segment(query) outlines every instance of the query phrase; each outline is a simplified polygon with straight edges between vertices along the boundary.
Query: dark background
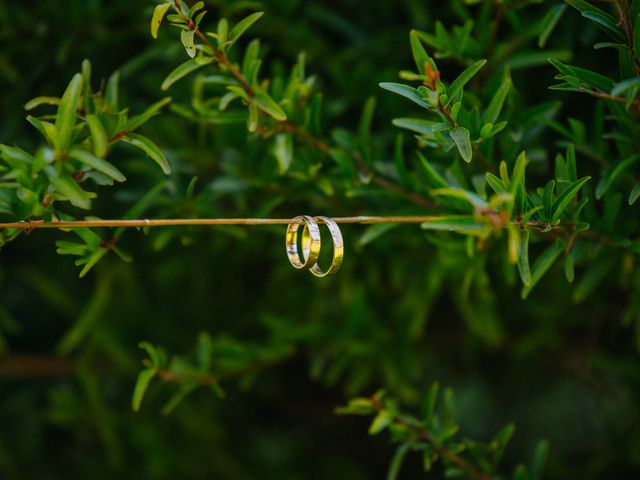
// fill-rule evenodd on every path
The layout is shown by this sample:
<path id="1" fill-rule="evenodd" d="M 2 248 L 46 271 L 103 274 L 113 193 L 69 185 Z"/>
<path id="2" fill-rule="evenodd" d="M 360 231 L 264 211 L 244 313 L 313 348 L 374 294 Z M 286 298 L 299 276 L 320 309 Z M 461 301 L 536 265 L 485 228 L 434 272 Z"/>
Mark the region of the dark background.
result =
<path id="1" fill-rule="evenodd" d="M 477 293 L 475 312 L 464 312 L 454 292 L 461 280 L 461 253 L 434 249 L 415 228 L 401 227 L 364 249 L 356 246 L 362 227 L 344 227 L 347 255 L 342 274 L 323 282 L 298 274 L 285 262 L 281 228 L 181 230 L 164 249 L 154 248 L 154 235 L 127 234 L 122 246 L 135 257 L 131 265 L 109 257 L 82 281 L 70 259 L 55 255 L 54 241 L 66 234 L 38 231 L 4 247 L 0 255 L 0 332 L 4 338 L 0 374 L 0 479 L 135 478 L 330 478 L 335 479 L 384 478 L 393 451 L 384 437 L 368 437 L 366 419 L 335 416 L 333 410 L 350 396 L 386 388 L 414 409 L 433 381 L 455 388 L 462 435 L 487 440 L 504 424 L 513 420 L 518 428 L 506 455 L 505 472 L 529 458 L 538 439 L 549 439 L 551 450 L 546 478 L 637 478 L 640 473 L 639 395 L 640 368 L 629 330 L 618 321 L 627 298 L 614 283 L 606 283 L 585 302 L 575 305 L 559 271 L 524 302 L 497 269 L 489 270 L 490 288 Z M 87 0 L 12 2 L 0 0 L 0 142 L 30 148 L 41 141 L 24 117 L 23 103 L 38 95 L 59 95 L 84 58 L 92 60 L 95 83 L 120 68 L 124 101 L 135 113 L 161 97 L 161 81 L 185 56 L 174 31 L 165 28 L 155 43 L 149 36 L 150 2 Z M 260 37 L 267 49 L 265 70 L 293 64 L 300 49 L 308 53 L 308 70 L 318 75 L 326 104 L 326 128 L 354 128 L 364 101 L 372 94 L 380 101 L 374 125 L 384 143 L 393 139 L 392 117 L 406 114 L 407 105 L 376 87 L 411 65 L 407 31 L 413 27 L 431 31 L 436 19 L 448 25 L 457 21 L 446 1 L 296 1 L 234 2 L 209 0 L 209 26 L 221 15 L 236 19 L 255 8 L 267 13 L 248 35 Z M 131 413 L 130 397 L 143 354 L 136 345 L 144 339 L 178 354 L 190 350 L 201 330 L 259 343 L 269 336 L 267 325 L 274 319 L 296 327 L 316 326 L 320 332 L 288 361 L 262 372 L 247 390 L 229 380 L 223 401 L 202 389 L 191 395 L 168 417 L 159 413 L 169 388 L 161 384 L 151 389 L 140 413 Z M 151 121 L 144 131 L 185 166 L 170 181 L 181 188 L 197 173 L 204 189 L 220 175 L 219 163 L 243 150 L 244 132 L 232 133 L 215 145 L 194 142 L 197 127 L 169 113 Z M 545 90 L 555 75 L 549 66 L 513 74 L 517 89 L 532 105 L 541 99 L 562 98 L 564 114 L 588 121 L 594 104 Z M 607 57 L 590 49 L 595 34 L 571 11 L 551 38 L 552 47 L 573 50 L 573 63 L 608 70 Z M 254 189 L 236 195 L 214 194 L 210 215 L 252 215 L 275 194 Z M 159 179 L 134 174 L 118 193 L 104 196 L 95 207 L 101 217 L 116 217 Z M 277 207 L 282 217 L 310 209 L 305 190 L 298 190 Z M 343 365 L 312 380 L 310 366 L 320 360 Z M 66 355 L 60 354 L 59 344 L 74 327 L 81 338 Z M 401 478 L 421 478 L 419 458 L 409 457 Z M 169 92 L 178 100 L 190 98 L 188 81 Z M 542 18 L 550 1 L 530 9 L 532 22 Z M 554 150 L 557 139 L 550 133 L 541 146 Z M 123 161 L 135 162 L 130 151 L 122 151 Z M 348 206 L 361 209 L 356 198 Z M 484 314 L 487 301 L 494 313 Z"/>

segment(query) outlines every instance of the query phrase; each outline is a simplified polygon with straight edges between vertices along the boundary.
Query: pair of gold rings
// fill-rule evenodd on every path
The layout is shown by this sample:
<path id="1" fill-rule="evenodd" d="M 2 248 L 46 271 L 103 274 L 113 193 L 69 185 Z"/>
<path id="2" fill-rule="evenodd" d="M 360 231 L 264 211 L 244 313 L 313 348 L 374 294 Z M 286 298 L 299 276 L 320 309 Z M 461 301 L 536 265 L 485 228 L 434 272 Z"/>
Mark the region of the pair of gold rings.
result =
<path id="1" fill-rule="evenodd" d="M 294 223 L 288 224 L 285 241 L 287 255 L 291 264 L 297 269 L 307 269 L 317 277 L 325 277 L 336 273 L 342 265 L 344 257 L 344 244 L 341 232 L 336 222 L 328 217 L 318 216 L 314 217 L 304 215 L 293 218 Z M 333 257 L 330 267 L 325 271 L 319 267 L 318 260 L 321 249 L 321 235 L 318 223 L 324 224 L 328 227 L 333 243 Z M 298 247 L 298 232 L 303 225 L 301 244 L 301 253 Z"/>

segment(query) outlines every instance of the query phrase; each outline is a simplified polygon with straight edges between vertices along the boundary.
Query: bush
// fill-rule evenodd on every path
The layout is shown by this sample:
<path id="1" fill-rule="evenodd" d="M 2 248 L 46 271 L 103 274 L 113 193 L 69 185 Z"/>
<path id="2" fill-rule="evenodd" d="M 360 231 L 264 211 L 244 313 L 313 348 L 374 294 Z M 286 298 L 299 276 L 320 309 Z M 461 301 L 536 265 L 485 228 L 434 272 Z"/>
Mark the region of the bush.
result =
<path id="1" fill-rule="evenodd" d="M 633 478 L 640 470 L 638 423 L 640 323 L 639 221 L 640 1 L 617 0 L 601 6 L 580 0 L 550 1 L 529 0 L 426 2 L 344 2 L 334 9 L 317 2 L 283 0 L 264 2 L 109 2 L 97 1 L 0 8 L 0 77 L 5 83 L 0 152 L 1 285 L 0 356 L 0 471 L 5 478 L 112 478 L 115 474 L 155 478 L 379 478 L 540 478 Z M 35 230 L 54 221 L 157 218 L 290 218 L 305 212 L 340 217 L 365 216 L 420 217 L 420 224 L 343 225 L 347 260 L 338 275 L 321 280 L 291 269 L 282 250 L 283 226 L 201 226 Z"/>

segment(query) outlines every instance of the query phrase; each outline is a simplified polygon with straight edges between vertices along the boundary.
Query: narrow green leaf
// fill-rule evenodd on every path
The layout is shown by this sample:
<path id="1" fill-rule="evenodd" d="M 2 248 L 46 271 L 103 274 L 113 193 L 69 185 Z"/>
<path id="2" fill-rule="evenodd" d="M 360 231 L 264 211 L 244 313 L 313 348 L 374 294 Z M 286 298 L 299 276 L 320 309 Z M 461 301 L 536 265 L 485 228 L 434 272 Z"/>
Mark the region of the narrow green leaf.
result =
<path id="1" fill-rule="evenodd" d="M 629 196 L 629 197 L 628 201 L 629 205 L 633 205 L 637 200 L 640 196 L 640 183 L 637 183 L 633 188 Z"/>
<path id="2" fill-rule="evenodd" d="M 424 402 L 423 407 L 423 415 L 424 421 L 428 424 L 432 421 L 435 411 L 435 407 L 438 395 L 439 389 L 439 385 L 436 381 L 431 387 Z"/>
<path id="3" fill-rule="evenodd" d="M 629 90 L 634 88 L 640 86 L 640 76 L 631 78 L 618 83 L 614 86 L 610 93 L 614 96 L 619 96 L 625 93 Z"/>
<path id="4" fill-rule="evenodd" d="M 508 189 L 505 183 L 501 179 L 497 177 L 493 174 L 487 171 L 486 176 L 486 181 L 489 186 L 493 189 L 495 193 L 507 193 Z"/>
<path id="5" fill-rule="evenodd" d="M 508 94 L 512 86 L 512 82 L 510 78 L 507 77 L 496 92 L 489 105 L 485 111 L 482 118 L 482 124 L 495 124 L 501 112 Z"/>
<path id="6" fill-rule="evenodd" d="M 61 151 L 66 151 L 70 144 L 76 120 L 76 112 L 80 98 L 82 82 L 82 78 L 81 74 L 75 74 L 60 101 L 56 118 L 55 126 L 56 134 L 54 138 L 54 143 L 57 149 Z"/>
<path id="7" fill-rule="evenodd" d="M 540 441 L 537 445 L 534 454 L 530 467 L 529 473 L 528 480 L 542 480 L 543 476 L 544 468 L 548 457 L 548 453 L 549 447 L 548 442 L 544 441 Z"/>
<path id="8" fill-rule="evenodd" d="M 196 49 L 194 41 L 195 31 L 193 30 L 181 30 L 181 41 L 188 55 L 193 59 L 196 55 Z"/>
<path id="9" fill-rule="evenodd" d="M 568 283 L 572 283 L 574 281 L 575 275 L 573 256 L 572 256 L 570 252 L 565 258 L 565 276 L 568 282 Z"/>
<path id="10" fill-rule="evenodd" d="M 615 42 L 625 42 L 626 40 L 624 32 L 619 28 L 615 19 L 606 13 L 586 12 L 582 12 L 582 16 L 590 20 L 603 31 L 609 35 Z"/>
<path id="11" fill-rule="evenodd" d="M 366 102 L 361 115 L 359 124 L 358 129 L 358 134 L 360 142 L 364 145 L 368 145 L 371 140 L 371 128 L 376 107 L 376 97 L 369 97 Z"/>
<path id="12" fill-rule="evenodd" d="M 291 132 L 276 134 L 274 145 L 274 154 L 278 162 L 280 174 L 284 174 L 288 171 L 293 159 L 293 135 Z"/>
<path id="13" fill-rule="evenodd" d="M 45 138 L 50 144 L 54 145 L 54 140 L 56 136 L 55 125 L 52 123 L 43 121 L 37 118 L 30 115 L 26 117 L 27 121 L 37 129 Z"/>
<path id="14" fill-rule="evenodd" d="M 378 413 L 372 422 L 369 429 L 369 435 L 375 435 L 379 433 L 389 426 L 393 420 L 393 414 L 390 412 L 385 410 Z"/>
<path id="15" fill-rule="evenodd" d="M 371 243 L 383 235 L 398 226 L 395 224 L 376 224 L 368 227 L 364 232 L 358 241 L 358 246 L 363 247 Z"/>
<path id="16" fill-rule="evenodd" d="M 559 219 L 564 210 L 573 198 L 579 191 L 592 177 L 587 176 L 580 179 L 568 186 L 563 191 L 554 202 L 552 208 L 552 214 L 551 221 L 554 222 Z"/>
<path id="17" fill-rule="evenodd" d="M 553 199 L 555 187 L 555 180 L 550 180 L 546 185 L 543 192 L 542 199 L 542 204 L 544 208 L 544 214 L 546 219 L 550 222 L 552 218 L 554 210 L 553 205 Z"/>
<path id="18" fill-rule="evenodd" d="M 594 13 L 602 15 L 608 15 L 606 12 L 588 2 L 584 0 L 563 0 L 568 4 L 582 13 L 587 12 Z M 612 17 L 609 15 L 610 18 L 614 18 Z"/>
<path id="19" fill-rule="evenodd" d="M 402 466 L 402 464 L 411 447 L 411 443 L 404 443 L 399 446 L 396 450 L 391 461 L 387 475 L 387 480 L 397 480 Z"/>
<path id="20" fill-rule="evenodd" d="M 479 222 L 471 215 L 465 216 L 442 216 L 421 224 L 422 229 L 428 230 L 447 231 L 476 236 L 484 234 L 488 230 L 488 225 Z"/>
<path id="21" fill-rule="evenodd" d="M 156 144 L 146 137 L 134 133 L 130 133 L 123 137 L 122 140 L 133 145 L 142 150 L 162 168 L 163 172 L 168 176 L 171 172 L 171 168 L 168 161 L 160 148 Z"/>
<path id="22" fill-rule="evenodd" d="M 185 62 L 172 71 L 165 79 L 162 84 L 161 89 L 165 91 L 169 89 L 174 83 L 196 70 L 213 62 L 213 58 L 201 56 Z"/>
<path id="23" fill-rule="evenodd" d="M 126 179 L 124 175 L 112 164 L 86 151 L 75 148 L 70 151 L 69 156 L 74 159 L 108 176 L 114 180 L 120 182 L 124 182 Z"/>
<path id="24" fill-rule="evenodd" d="M 429 120 L 413 118 L 396 118 L 392 120 L 392 124 L 397 127 L 406 129 L 416 133 L 423 134 L 428 134 L 430 135 L 434 133 L 433 127 L 437 124 L 436 122 Z"/>
<path id="25" fill-rule="evenodd" d="M 107 254 L 109 250 L 105 248 L 100 248 L 93 252 L 86 261 L 83 268 L 79 274 L 79 278 L 84 278 L 89 271 Z"/>
<path id="26" fill-rule="evenodd" d="M 52 97 L 41 96 L 34 98 L 27 102 L 24 106 L 25 110 L 29 111 L 38 107 L 42 105 L 59 105 L 60 101 L 59 97 Z"/>
<path id="27" fill-rule="evenodd" d="M 483 59 L 476 62 L 463 71 L 451 84 L 447 92 L 448 96 L 447 105 L 451 103 L 455 98 L 457 101 L 459 94 L 460 96 L 464 87 L 477 73 L 488 61 Z"/>
<path id="28" fill-rule="evenodd" d="M 107 154 L 108 144 L 108 139 L 103 124 L 97 116 L 93 114 L 88 114 L 86 117 L 87 123 L 89 127 L 93 143 L 94 154 L 102 159 Z"/>
<path id="29" fill-rule="evenodd" d="M 150 29 L 152 37 L 155 39 L 158 37 L 158 31 L 161 24 L 168 10 L 171 6 L 173 2 L 168 2 L 156 6 L 154 10 L 151 22 Z"/>
<path id="30" fill-rule="evenodd" d="M 567 8 L 567 4 L 559 4 L 553 6 L 548 12 L 545 16 L 541 23 L 543 28 L 538 38 L 538 48 L 544 48 L 548 39 L 560 20 Z"/>
<path id="31" fill-rule="evenodd" d="M 167 403 L 163 406 L 162 413 L 165 415 L 170 415 L 175 409 L 184 399 L 187 395 L 197 388 L 198 388 L 199 384 L 197 381 L 193 381 L 186 383 L 182 384 L 178 390 L 174 393 Z"/>
<path id="32" fill-rule="evenodd" d="M 538 258 L 534 264 L 531 271 L 531 280 L 529 284 L 524 286 L 521 293 L 522 300 L 526 299 L 532 290 L 561 254 L 565 247 L 565 242 L 561 240 L 557 240 L 554 244 L 547 248 Z"/>
<path id="33" fill-rule="evenodd" d="M 428 160 L 418 151 L 418 157 L 426 175 L 429 186 L 435 189 L 445 188 L 449 188 L 449 185 L 439 173 L 433 168 Z"/>
<path id="34" fill-rule="evenodd" d="M 71 204 L 79 208 L 87 210 L 91 208 L 91 204 L 90 195 L 79 186 L 77 182 L 68 176 L 58 176 L 54 177 L 50 177 L 51 184 L 58 193 L 70 201 Z"/>
<path id="35" fill-rule="evenodd" d="M 618 177 L 628 168 L 635 163 L 640 159 L 640 155 L 634 155 L 617 164 L 614 169 L 599 182 L 596 189 L 596 199 L 601 199 Z"/>
<path id="36" fill-rule="evenodd" d="M 228 46 L 232 46 L 242 35 L 248 29 L 264 15 L 264 12 L 256 12 L 246 17 L 233 27 L 229 35 Z"/>
<path id="37" fill-rule="evenodd" d="M 532 278 L 530 269 L 529 260 L 529 244 L 530 234 L 529 230 L 525 228 L 521 237 L 520 248 L 517 265 L 520 276 L 523 284 L 527 287 L 531 285 Z"/>
<path id="38" fill-rule="evenodd" d="M 136 115 L 127 122 L 122 126 L 122 130 L 129 132 L 133 132 L 150 119 L 155 116 L 159 114 L 161 109 L 172 101 L 172 97 L 166 97 L 152 105 L 144 112 L 142 114 Z"/>
<path id="39" fill-rule="evenodd" d="M 471 162 L 473 153 L 470 138 L 470 134 L 469 130 L 463 127 L 458 127 L 449 131 L 449 135 L 454 141 L 463 160 L 468 163 Z"/>
<path id="40" fill-rule="evenodd" d="M 431 110 L 433 109 L 422 97 L 419 93 L 418 90 L 410 86 L 402 84 L 388 82 L 384 82 L 379 84 L 380 87 L 384 89 L 392 92 L 402 96 L 427 109 Z"/>
<path id="41" fill-rule="evenodd" d="M 116 113 L 119 109 L 119 83 L 120 75 L 119 71 L 115 71 L 109 78 L 106 85 L 105 92 L 105 97 L 107 101 L 107 105 L 109 106 L 109 112 Z"/>
<path id="42" fill-rule="evenodd" d="M 410 30 L 410 41 L 413 57 L 420 75 L 426 75 L 425 65 L 429 65 L 433 72 L 438 71 L 435 63 L 428 54 L 423 46 L 418 33 L 416 30 Z"/>
<path id="43" fill-rule="evenodd" d="M 287 116 L 283 109 L 268 95 L 264 92 L 257 92 L 253 98 L 252 101 L 257 107 L 271 116 L 278 121 L 282 122 L 287 120 Z"/>
<path id="44" fill-rule="evenodd" d="M 157 373 L 157 368 L 146 368 L 139 373 L 134 390 L 132 401 L 132 408 L 135 412 L 139 411 L 142 401 L 146 392 L 151 381 Z"/>

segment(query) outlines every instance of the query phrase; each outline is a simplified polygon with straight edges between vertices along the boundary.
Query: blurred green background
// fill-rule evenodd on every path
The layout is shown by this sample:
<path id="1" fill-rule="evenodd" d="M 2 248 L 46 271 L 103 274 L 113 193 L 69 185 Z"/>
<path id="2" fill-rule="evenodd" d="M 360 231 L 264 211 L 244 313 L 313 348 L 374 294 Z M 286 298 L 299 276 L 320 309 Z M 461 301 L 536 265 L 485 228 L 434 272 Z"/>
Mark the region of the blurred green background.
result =
<path id="1" fill-rule="evenodd" d="M 462 278 L 462 253 L 431 246 L 415 227 L 400 227 L 373 244 L 357 246 L 363 227 L 344 227 L 347 255 L 343 272 L 323 283 L 293 270 L 284 257 L 283 228 L 228 229 L 198 228 L 125 235 L 122 246 L 135 257 L 132 264 L 109 257 L 82 281 L 70 259 L 55 255 L 54 241 L 64 233 L 38 231 L 4 247 L 0 255 L 0 479 L 106 478 L 343 479 L 384 478 L 392 451 L 384 438 L 366 436 L 367 419 L 337 417 L 332 410 L 350 396 L 385 388 L 415 409 L 434 380 L 455 388 L 462 434 L 487 440 L 504 424 L 513 420 L 518 428 L 504 460 L 508 470 L 530 456 L 536 440 L 548 438 L 551 450 L 546 478 L 640 478 L 640 366 L 627 329 L 618 322 L 624 302 L 616 284 L 604 284 L 590 299 L 576 306 L 557 281 L 544 282 L 525 303 L 496 269 L 471 303 L 465 305 L 455 292 Z M 153 6 L 145 0 L 85 0 L 14 2 L 0 0 L 0 142 L 30 148 L 38 146 L 41 138 L 25 120 L 24 103 L 38 95 L 59 95 L 85 58 L 92 60 L 95 84 L 119 68 L 125 105 L 138 112 L 160 97 L 160 82 L 184 57 L 184 51 L 168 27 L 154 43 L 147 30 Z M 218 15 L 236 19 L 253 10 L 265 10 L 266 16 L 250 32 L 266 45 L 268 70 L 292 66 L 300 50 L 307 52 L 308 70 L 318 75 L 326 106 L 326 128 L 355 128 L 363 103 L 373 94 L 380 101 L 374 124 L 381 145 L 391 145 L 396 132 L 390 119 L 406 114 L 406 105 L 376 87 L 410 65 L 409 28 L 433 29 L 435 21 L 456 22 L 454 2 L 407 0 L 393 2 L 270 0 L 261 2 L 207 1 L 211 25 Z M 243 129 L 223 129 L 203 141 L 200 127 L 168 113 L 151 121 L 144 129 L 182 168 L 168 180 L 169 198 L 197 175 L 210 203 L 196 206 L 200 216 L 259 216 L 264 205 L 275 201 L 274 215 L 286 216 L 327 207 L 303 187 L 284 189 L 285 180 L 246 185 L 242 179 L 242 157 L 247 149 Z M 139 414 L 132 413 L 129 401 L 142 356 L 137 344 L 144 339 L 175 353 L 188 352 L 203 330 L 215 337 L 264 344 L 271 338 L 295 337 L 296 354 L 258 374 L 250 386 L 229 380 L 223 400 L 202 389 L 193 393 L 168 417 L 160 413 L 170 388 L 161 384 L 150 391 Z M 95 209 L 103 218 L 116 218 L 162 178 L 159 172 L 143 169 L 132 151 L 120 152 L 132 180 L 114 193 L 102 196 Z M 608 57 L 590 49 L 595 34 L 574 14 L 565 16 L 549 44 L 570 52 L 574 63 L 606 72 Z M 542 99 L 562 99 L 564 114 L 588 121 L 593 104 L 545 90 L 555 75 L 550 66 L 514 73 L 514 84 L 531 105 Z M 362 213 L 370 205 L 399 211 L 397 198 L 345 198 L 344 208 L 324 213 Z M 409 457 L 401 478 L 422 478 L 419 459 Z M 154 213 L 177 216 L 192 206 L 168 202 Z M 188 81 L 169 93 L 178 100 L 188 100 L 191 90 Z M 530 8 L 531 22 L 541 19 L 546 5 Z M 540 146 L 553 149 L 557 139 L 550 133 Z"/>

